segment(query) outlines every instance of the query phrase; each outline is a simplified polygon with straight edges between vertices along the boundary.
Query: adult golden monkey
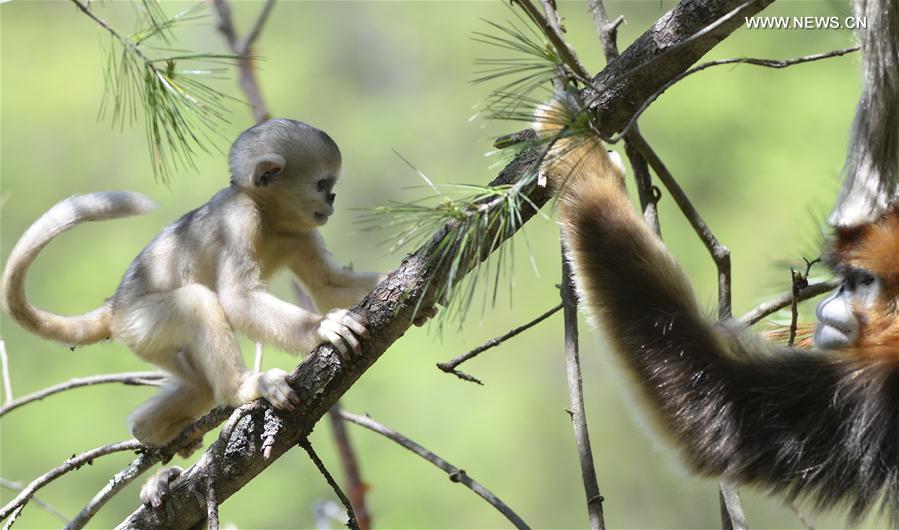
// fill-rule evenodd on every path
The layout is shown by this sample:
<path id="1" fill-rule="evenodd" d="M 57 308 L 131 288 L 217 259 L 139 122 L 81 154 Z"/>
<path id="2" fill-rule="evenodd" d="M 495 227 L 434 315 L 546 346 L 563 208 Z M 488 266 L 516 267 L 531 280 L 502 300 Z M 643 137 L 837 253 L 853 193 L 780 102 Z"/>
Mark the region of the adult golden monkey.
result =
<path id="1" fill-rule="evenodd" d="M 96 310 L 76 317 L 64 317 L 33 307 L 24 296 L 24 280 L 28 266 L 55 236 L 83 222 L 116 218 L 148 212 L 156 206 L 146 196 L 129 192 L 104 192 L 68 198 L 52 207 L 27 230 L 10 253 L 2 279 L 4 306 L 15 321 L 37 335 L 69 345 L 85 345 L 109 338 L 120 340 L 142 358 L 173 375 L 162 391 L 131 414 L 134 436 L 150 446 L 160 446 L 172 440 L 183 428 L 216 404 L 237 405 L 262 396 L 278 408 L 294 408 L 299 399 L 287 382 L 284 370 L 274 369 L 259 373 L 246 368 L 234 332 L 291 352 L 308 352 L 320 343 L 332 343 L 343 356 L 359 348 L 359 337 L 368 337 L 365 319 L 346 310 L 374 288 L 384 276 L 377 273 L 355 273 L 335 263 L 317 229 L 334 213 L 334 187 L 340 173 L 341 155 L 336 143 L 323 131 L 298 121 L 276 118 L 250 128 L 239 136 L 230 149 L 231 185 L 162 231 L 132 262 L 114 295 Z M 283 301 L 264 290 L 268 279 L 285 266 L 306 286 L 324 317 Z"/>
<path id="2" fill-rule="evenodd" d="M 630 373 L 653 418 L 696 472 L 736 482 L 755 485 L 790 498 L 810 498 L 821 508 L 845 504 L 853 520 L 866 513 L 880 501 L 893 526 L 899 526 L 899 199 L 896 195 L 899 163 L 899 6 L 896 0 L 858 2 L 859 13 L 867 16 L 869 30 L 863 38 L 865 86 L 855 123 L 843 190 L 831 220 L 836 232 L 826 252 L 827 262 L 845 279 L 841 288 L 818 307 L 817 352 L 768 344 L 749 333 L 709 322 L 696 300 L 687 278 L 673 256 L 636 213 L 625 190 L 622 165 L 595 136 L 570 134 L 581 110 L 575 98 L 563 97 L 538 111 L 535 127 L 543 138 L 558 138 L 542 170 L 558 192 L 558 212 L 580 299 Z"/>

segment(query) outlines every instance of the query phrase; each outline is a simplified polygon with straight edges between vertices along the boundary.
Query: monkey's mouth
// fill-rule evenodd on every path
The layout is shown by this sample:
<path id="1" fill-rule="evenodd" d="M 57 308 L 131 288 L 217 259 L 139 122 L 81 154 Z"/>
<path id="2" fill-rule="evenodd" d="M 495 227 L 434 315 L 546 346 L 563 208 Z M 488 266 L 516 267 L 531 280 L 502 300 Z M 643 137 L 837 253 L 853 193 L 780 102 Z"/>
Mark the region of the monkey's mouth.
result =
<path id="1" fill-rule="evenodd" d="M 325 224 L 327 221 L 329 217 L 329 215 L 324 213 L 314 212 L 313 215 L 317 223 L 321 224 Z"/>

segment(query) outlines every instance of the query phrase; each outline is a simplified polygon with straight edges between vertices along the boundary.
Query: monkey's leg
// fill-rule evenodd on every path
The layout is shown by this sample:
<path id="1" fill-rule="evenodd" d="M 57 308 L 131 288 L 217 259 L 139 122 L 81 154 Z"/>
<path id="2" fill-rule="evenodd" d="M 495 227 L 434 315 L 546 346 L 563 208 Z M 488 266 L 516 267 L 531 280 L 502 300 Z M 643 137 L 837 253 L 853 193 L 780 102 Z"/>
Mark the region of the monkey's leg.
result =
<path id="1" fill-rule="evenodd" d="M 186 424 L 209 410 L 215 403 L 238 405 L 262 396 L 279 408 L 292 408 L 299 400 L 286 381 L 286 372 L 274 369 L 261 374 L 250 371 L 244 361 L 234 334 L 215 293 L 206 287 L 198 284 L 192 284 L 173 291 L 148 295 L 130 303 L 121 300 L 120 306 L 128 309 L 116 313 L 112 332 L 142 358 L 159 366 L 176 376 L 178 383 L 144 405 L 133 415 L 135 434 L 140 440 L 149 443 L 165 443 L 175 437 Z"/>
<path id="2" fill-rule="evenodd" d="M 216 402 L 236 406 L 261 397 L 266 398 L 275 408 L 292 409 L 300 400 L 286 381 L 287 373 L 280 369 L 273 369 L 260 373 L 252 371 L 246 365 L 230 323 L 215 292 L 197 283 L 180 288 L 172 293 L 176 312 L 181 317 L 187 332 L 188 346 L 183 350 L 190 365 L 200 373 L 213 392 Z"/>
<path id="3" fill-rule="evenodd" d="M 212 393 L 206 384 L 193 385 L 185 381 L 175 380 L 165 386 L 158 394 L 147 401 L 131 414 L 132 432 L 137 439 L 150 446 L 162 446 L 171 441 L 192 422 L 211 409 L 214 404 Z"/>

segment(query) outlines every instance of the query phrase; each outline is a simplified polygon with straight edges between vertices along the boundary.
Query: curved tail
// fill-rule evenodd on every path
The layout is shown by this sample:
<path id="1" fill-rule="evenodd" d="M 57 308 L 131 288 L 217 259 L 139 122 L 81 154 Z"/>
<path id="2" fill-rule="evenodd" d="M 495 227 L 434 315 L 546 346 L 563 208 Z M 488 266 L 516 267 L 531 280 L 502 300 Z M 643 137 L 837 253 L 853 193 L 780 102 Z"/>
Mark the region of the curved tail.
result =
<path id="1" fill-rule="evenodd" d="M 2 278 L 2 289 L 3 305 L 11 317 L 25 328 L 39 336 L 71 345 L 82 345 L 94 343 L 109 337 L 110 305 L 106 303 L 97 309 L 78 316 L 63 316 L 42 310 L 31 305 L 25 297 L 24 282 L 28 268 L 43 248 L 59 234 L 83 222 L 112 219 L 146 213 L 155 209 L 156 205 L 152 200 L 142 194 L 131 192 L 99 192 L 91 194 L 70 197 L 56 204 L 29 227 L 16 244 L 8 258 Z"/>

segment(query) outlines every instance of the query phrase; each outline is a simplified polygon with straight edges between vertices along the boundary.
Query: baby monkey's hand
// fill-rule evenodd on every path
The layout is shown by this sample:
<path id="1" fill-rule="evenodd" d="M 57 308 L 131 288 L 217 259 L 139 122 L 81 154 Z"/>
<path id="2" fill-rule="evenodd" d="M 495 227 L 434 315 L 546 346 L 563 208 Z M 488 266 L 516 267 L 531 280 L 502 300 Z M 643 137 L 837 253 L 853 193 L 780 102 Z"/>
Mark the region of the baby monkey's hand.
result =
<path id="1" fill-rule="evenodd" d="M 360 343 L 356 335 L 366 339 L 370 338 L 367 328 L 368 321 L 363 317 L 344 309 L 335 309 L 323 316 L 316 331 L 322 343 L 331 343 L 343 358 L 347 358 L 351 350 L 358 354 L 360 350 Z"/>

